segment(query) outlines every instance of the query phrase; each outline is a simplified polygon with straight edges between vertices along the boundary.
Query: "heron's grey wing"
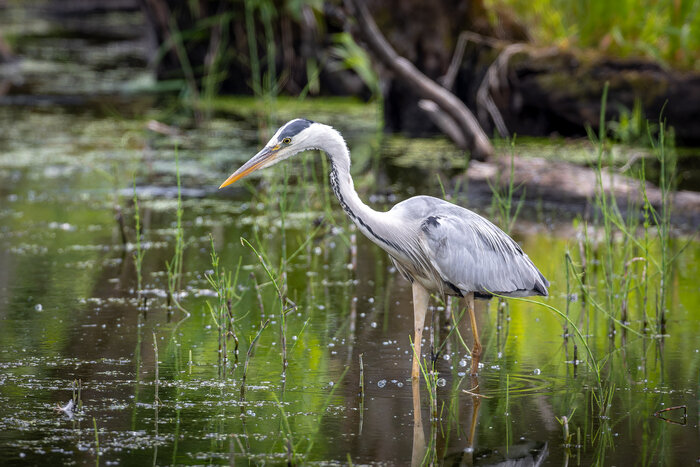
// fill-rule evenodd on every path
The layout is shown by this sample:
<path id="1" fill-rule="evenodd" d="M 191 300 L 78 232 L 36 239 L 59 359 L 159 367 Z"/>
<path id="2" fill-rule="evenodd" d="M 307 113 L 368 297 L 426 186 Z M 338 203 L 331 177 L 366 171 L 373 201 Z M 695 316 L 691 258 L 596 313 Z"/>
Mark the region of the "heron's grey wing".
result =
<path id="1" fill-rule="evenodd" d="M 485 294 L 493 292 L 509 296 L 547 295 L 548 282 L 516 242 L 488 220 L 468 210 L 446 202 L 432 214 L 423 219 L 420 227 L 425 247 L 433 265 L 437 270 L 442 278 L 450 287 L 454 286 L 463 293 L 474 292 Z"/>

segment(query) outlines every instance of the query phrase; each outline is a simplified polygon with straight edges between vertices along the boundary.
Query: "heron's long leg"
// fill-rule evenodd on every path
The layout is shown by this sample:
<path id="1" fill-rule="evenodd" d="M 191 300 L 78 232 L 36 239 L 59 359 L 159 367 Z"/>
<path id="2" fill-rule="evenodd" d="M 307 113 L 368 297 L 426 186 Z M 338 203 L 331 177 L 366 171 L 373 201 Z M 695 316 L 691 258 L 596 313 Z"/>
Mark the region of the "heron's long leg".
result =
<path id="1" fill-rule="evenodd" d="M 412 380 L 414 384 L 418 382 L 420 377 L 419 362 L 420 364 L 422 334 L 426 316 L 429 298 L 429 292 L 421 285 L 414 280 L 412 287 L 413 295 L 414 317 L 414 351 L 412 373 Z"/>
<path id="2" fill-rule="evenodd" d="M 467 307 L 469 314 L 473 336 L 472 360 L 471 371 L 471 375 L 476 375 L 478 371 L 479 360 L 481 356 L 482 348 L 479 338 L 474 308 L 474 293 L 469 293 L 466 297 Z"/>

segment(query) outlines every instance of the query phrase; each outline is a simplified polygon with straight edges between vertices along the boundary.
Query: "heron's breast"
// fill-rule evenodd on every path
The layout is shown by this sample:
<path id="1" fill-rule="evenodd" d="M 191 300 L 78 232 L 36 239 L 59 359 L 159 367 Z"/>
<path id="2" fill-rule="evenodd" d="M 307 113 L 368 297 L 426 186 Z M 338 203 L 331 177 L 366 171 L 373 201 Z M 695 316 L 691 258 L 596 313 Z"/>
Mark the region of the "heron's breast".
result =
<path id="1" fill-rule="evenodd" d="M 417 281 L 419 283 L 427 290 L 433 292 L 443 293 L 445 288 L 442 280 L 432 266 L 429 267 L 421 266 L 417 263 L 400 259 L 391 254 L 389 254 L 391 260 L 399 273 L 407 280 L 411 282 Z"/>

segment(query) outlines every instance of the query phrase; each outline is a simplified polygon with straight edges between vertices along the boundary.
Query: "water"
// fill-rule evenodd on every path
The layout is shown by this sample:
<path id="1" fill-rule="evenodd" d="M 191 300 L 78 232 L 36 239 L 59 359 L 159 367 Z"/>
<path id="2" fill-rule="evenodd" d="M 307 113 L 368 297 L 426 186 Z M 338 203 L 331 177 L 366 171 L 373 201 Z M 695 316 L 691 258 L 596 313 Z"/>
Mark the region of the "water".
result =
<path id="1" fill-rule="evenodd" d="M 440 464 L 492 465 L 519 458 L 524 464 L 687 465 L 698 460 L 700 353 L 699 243 L 691 242 L 679 255 L 672 272 L 666 337 L 639 337 L 618 327 L 611 339 L 607 316 L 592 309 L 579 321 L 597 360 L 602 362 L 603 389 L 611 392 L 610 405 L 603 416 L 595 399 L 602 394 L 580 342 L 574 356 L 573 339 L 563 339 L 563 320 L 540 306 L 514 301 L 501 313 L 495 301 L 477 303 L 477 319 L 486 352 L 478 379 L 467 374 L 471 359 L 459 336 L 470 343 L 471 332 L 464 319 L 448 337 L 451 317 L 438 305 L 436 340 L 442 344 L 437 362 L 437 419 L 432 420 L 428 387 L 410 383 L 412 319 L 411 288 L 392 267 L 386 254 L 353 230 L 326 188 L 322 159 L 311 153 L 222 192 L 215 188 L 258 148 L 266 129 L 299 114 L 341 127 L 352 149 L 357 185 L 376 207 L 386 207 L 416 192 L 439 195 L 436 176 L 428 171 L 416 188 L 415 180 L 393 179 L 407 169 L 400 163 L 377 163 L 378 148 L 395 153 L 377 130 L 377 108 L 363 104 L 279 101 L 271 118 L 248 100 L 231 101 L 231 112 L 202 126 L 170 137 L 147 130 L 148 120 L 160 116 L 150 100 L 139 97 L 124 100 L 118 110 L 96 108 L 89 99 L 80 105 L 2 106 L 0 119 L 0 456 L 9 464 L 279 464 L 291 460 L 307 464 L 405 464 L 431 460 Z M 550 298 L 543 301 L 562 310 L 566 308 L 565 251 L 578 249 L 569 221 L 543 223 L 536 212 L 520 221 L 515 237 L 552 283 Z M 206 303 L 217 304 L 205 274 L 211 271 L 210 234 L 224 267 L 238 278 L 232 308 L 242 353 L 234 364 L 233 339 L 227 341 L 230 361 L 225 378 L 220 376 L 218 330 Z M 287 315 L 288 370 L 282 377 L 280 302 L 257 258 L 239 239 L 249 239 L 276 269 L 283 252 L 301 251 L 287 264 L 286 294 L 298 307 Z M 175 154 L 180 160 L 185 255 L 179 310 L 168 297 L 166 263 L 173 258 L 177 201 Z M 134 260 L 133 192 L 138 194 L 144 237 L 143 290 L 138 294 Z M 250 341 L 268 318 L 248 368 L 244 399 L 241 395 L 243 363 Z M 81 380 L 81 408 L 68 413 L 58 410 L 72 399 L 76 380 Z M 641 329 L 639 303 L 630 303 L 631 327 Z M 572 316 L 578 323 L 581 298 L 570 303 Z M 561 419 L 566 415 L 571 439 L 565 440 Z M 363 361 L 364 397 L 360 393 L 360 353 Z M 425 332 L 424 357 L 430 358 L 429 332 Z M 653 416 L 658 410 L 686 406 L 659 414 L 671 421 Z M 279 199 L 288 200 L 285 215 L 280 212 Z M 430 156 L 430 141 L 417 143 Z"/>

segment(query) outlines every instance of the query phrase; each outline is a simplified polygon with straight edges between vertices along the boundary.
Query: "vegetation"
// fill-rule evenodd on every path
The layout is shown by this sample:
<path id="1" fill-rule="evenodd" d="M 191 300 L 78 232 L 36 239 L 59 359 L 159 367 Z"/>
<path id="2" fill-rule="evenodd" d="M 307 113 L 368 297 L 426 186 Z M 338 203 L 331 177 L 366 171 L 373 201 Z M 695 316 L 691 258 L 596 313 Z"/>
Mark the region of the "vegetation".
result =
<path id="1" fill-rule="evenodd" d="M 485 5 L 488 10 L 503 9 L 510 10 L 523 20 L 527 29 L 538 44 L 543 45 L 557 44 L 562 47 L 592 48 L 623 56 L 636 56 L 643 55 L 666 64 L 685 68 L 698 69 L 700 62 L 700 6 L 696 0 L 662 1 L 649 0 L 609 2 L 605 0 L 575 1 L 559 0 L 537 0 L 525 3 L 514 0 L 486 0 Z"/>

